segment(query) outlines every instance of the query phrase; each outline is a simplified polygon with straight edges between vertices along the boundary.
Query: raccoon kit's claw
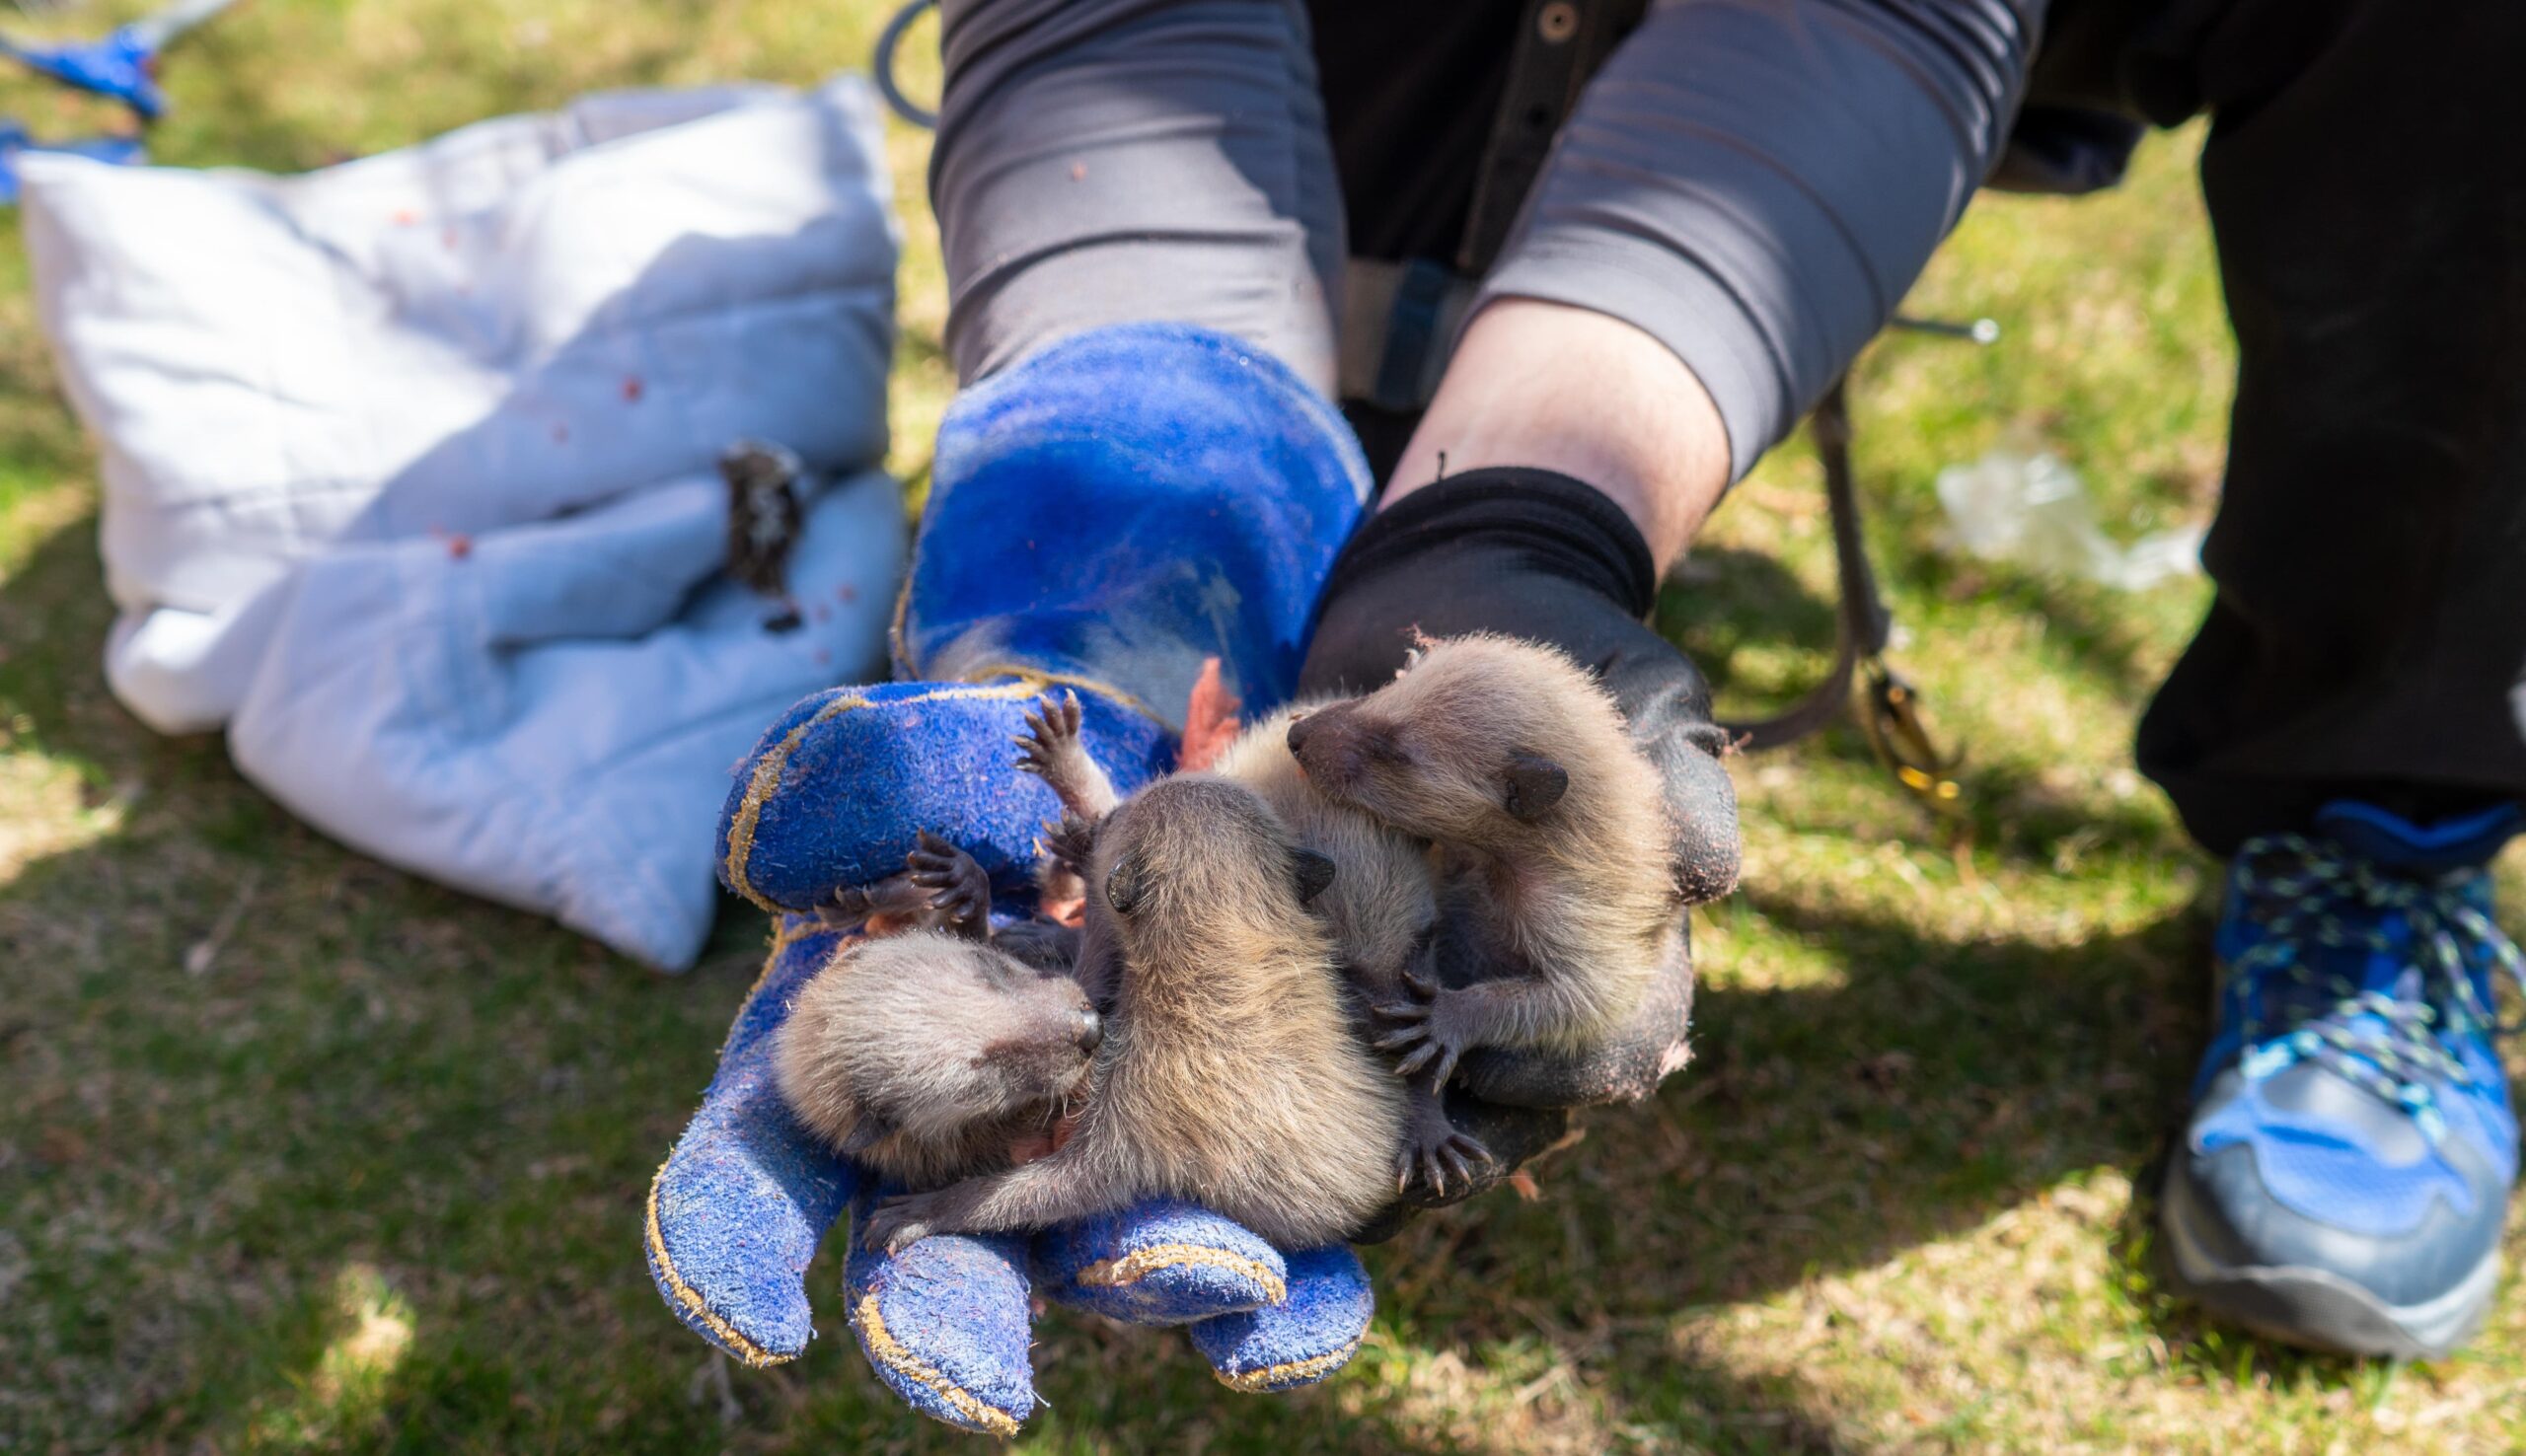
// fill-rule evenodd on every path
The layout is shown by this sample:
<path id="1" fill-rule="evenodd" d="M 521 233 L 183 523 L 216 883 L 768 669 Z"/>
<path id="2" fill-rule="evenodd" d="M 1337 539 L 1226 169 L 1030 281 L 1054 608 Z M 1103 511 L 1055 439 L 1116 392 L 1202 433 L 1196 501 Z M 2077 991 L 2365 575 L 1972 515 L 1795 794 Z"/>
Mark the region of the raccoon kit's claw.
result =
<path id="1" fill-rule="evenodd" d="M 927 906 L 946 915 L 953 924 L 968 928 L 986 923 L 990 905 L 989 878 L 977 861 L 957 847 L 925 830 L 918 834 L 919 847 L 907 854 L 907 875 L 912 884 L 929 893 Z"/>
<path id="2" fill-rule="evenodd" d="M 1400 978 L 1410 998 L 1378 1002 L 1372 1006 L 1373 1014 L 1379 1020 L 1400 1024 L 1407 1028 L 1374 1044 L 1381 1051 L 1412 1044 L 1424 1035 L 1422 1025 L 1431 1017 L 1442 988 L 1438 983 L 1408 966 L 1400 971 Z"/>
<path id="3" fill-rule="evenodd" d="M 931 1194 L 916 1194 L 891 1197 L 876 1204 L 865 1217 L 861 1240 L 864 1246 L 894 1255 L 934 1232 L 928 1218 L 933 1199 Z"/>
<path id="4" fill-rule="evenodd" d="M 1047 823 L 1040 841 L 1043 853 L 1063 868 L 1083 876 L 1092 862 L 1096 826 L 1079 816 L 1066 811 L 1059 821 Z"/>
<path id="5" fill-rule="evenodd" d="M 1407 1147 L 1398 1158 L 1398 1194 L 1408 1190 L 1416 1172 L 1431 1196 L 1445 1199 L 1453 1187 L 1459 1191 L 1473 1183 L 1477 1165 L 1487 1166 L 1492 1160 L 1491 1154 L 1479 1141 L 1461 1133 L 1451 1132 L 1435 1144 Z"/>
<path id="6" fill-rule="evenodd" d="M 1048 694 L 1039 701 L 1037 710 L 1024 715 L 1030 734 L 1011 738 L 1019 750 L 1018 769 L 1050 779 L 1057 770 L 1057 761 L 1077 745 L 1081 722 L 1081 711 L 1075 692 L 1066 692 L 1059 700 Z"/>
<path id="7" fill-rule="evenodd" d="M 1395 1062 L 1396 1075 L 1410 1078 L 1427 1071 L 1434 1080 L 1444 1085 L 1451 1075 L 1466 1049 L 1459 1041 L 1425 1026 L 1413 1031 L 1409 1050 Z"/>
<path id="8" fill-rule="evenodd" d="M 915 885 L 908 875 L 898 873 L 869 884 L 845 887 L 835 891 L 829 903 L 817 908 L 815 913 L 827 925 L 844 928 L 867 924 L 873 934 L 886 918 L 918 914 L 928 899 L 928 892 Z"/>
<path id="9" fill-rule="evenodd" d="M 1459 992 L 1445 989 L 1408 970 L 1402 977 L 1414 999 L 1380 1002 L 1371 1007 L 1374 1017 L 1396 1027 L 1371 1044 L 1377 1051 L 1398 1055 L 1393 1070 L 1406 1078 L 1428 1071 L 1433 1085 L 1444 1087 L 1472 1039 L 1462 1020 L 1463 1001 Z"/>
<path id="10" fill-rule="evenodd" d="M 1406 1133 L 1406 1140 L 1397 1157 L 1397 1193 L 1406 1192 L 1417 1173 L 1434 1197 L 1446 1198 L 1451 1182 L 1458 1187 L 1471 1185 L 1477 1165 L 1488 1166 L 1496 1159 L 1479 1139 L 1460 1131 L 1449 1123 L 1436 1096 L 1422 1104 Z"/>
<path id="11" fill-rule="evenodd" d="M 817 907 L 815 912 L 818 918 L 831 925 L 844 926 L 854 925 L 865 920 L 871 910 L 871 897 L 866 887 L 853 886 L 836 890 L 830 904 Z"/>

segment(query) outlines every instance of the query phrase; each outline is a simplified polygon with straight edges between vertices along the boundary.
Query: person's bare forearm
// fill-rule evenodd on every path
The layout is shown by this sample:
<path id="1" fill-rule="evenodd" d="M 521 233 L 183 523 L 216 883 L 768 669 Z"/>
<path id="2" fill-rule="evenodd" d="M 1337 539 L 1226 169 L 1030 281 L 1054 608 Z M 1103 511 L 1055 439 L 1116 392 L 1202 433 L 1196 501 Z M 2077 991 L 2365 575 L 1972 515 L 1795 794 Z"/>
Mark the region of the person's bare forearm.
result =
<path id="1" fill-rule="evenodd" d="M 1672 349 L 1642 329 L 1593 310 L 1524 299 L 1500 299 L 1485 307 L 1467 326 L 1435 399 L 1399 462 L 1384 498 L 1389 504 L 1446 474 L 1498 466 L 1542 468 L 1586 481 L 1618 504 L 1640 530 L 1661 572 L 1679 556 L 1730 481 L 1730 442 L 1709 394 Z"/>

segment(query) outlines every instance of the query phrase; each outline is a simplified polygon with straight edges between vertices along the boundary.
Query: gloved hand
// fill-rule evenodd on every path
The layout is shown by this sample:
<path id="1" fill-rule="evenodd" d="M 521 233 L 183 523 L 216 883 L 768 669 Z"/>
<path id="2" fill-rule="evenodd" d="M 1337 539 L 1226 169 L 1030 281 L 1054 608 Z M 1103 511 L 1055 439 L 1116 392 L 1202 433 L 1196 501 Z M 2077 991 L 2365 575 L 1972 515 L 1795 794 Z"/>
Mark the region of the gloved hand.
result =
<path id="1" fill-rule="evenodd" d="M 1658 577 L 1649 549 L 1635 527 L 1611 500 L 1578 480 L 1548 471 L 1501 468 L 1468 472 L 1418 490 L 1374 517 L 1347 545 L 1327 582 L 1300 687 L 1308 695 L 1372 692 L 1401 669 L 1416 632 L 1438 637 L 1489 630 L 1557 646 L 1598 677 L 1624 712 L 1634 742 L 1660 770 L 1673 832 L 1672 870 L 1684 900 L 1696 904 L 1726 895 L 1737 883 L 1739 842 L 1734 787 L 1721 762 L 1727 739 L 1713 721 L 1708 686 L 1686 657 L 1643 622 L 1655 605 Z M 1484 1048 L 1465 1056 L 1449 1095 L 1450 1118 L 1481 1135 L 1498 1156 L 1467 1188 L 1451 1184 L 1446 1202 L 1478 1193 L 1514 1169 L 1521 1149 L 1543 1145 L 1562 1123 L 1558 1109 L 1643 1098 L 1684 1061 L 1693 984 L 1687 939 L 1623 1031 L 1588 1056 Z M 1449 984 L 1464 958 L 1448 956 L 1442 927 L 1440 970 Z"/>
<path id="2" fill-rule="evenodd" d="M 771 964 L 737 1019 L 705 1101 L 652 1186 L 645 1230 L 648 1263 L 672 1310 L 719 1347 L 757 1365 L 794 1358 L 812 1335 L 803 1275 L 829 1226 L 881 1192 L 801 1129 L 778 1095 L 770 1047 L 796 987 L 832 956 L 842 938 L 811 914 L 839 891 L 894 873 L 923 829 L 952 840 L 984 865 L 1003 902 L 1027 903 L 1036 837 L 1059 810 L 1049 789 L 1013 767 L 1024 712 L 1055 684 L 1077 692 L 1086 746 L 1124 792 L 1171 765 L 1177 722 L 1206 657 L 1220 659 L 1224 687 L 1259 712 L 1291 694 L 1316 587 L 1362 511 L 1369 480 L 1355 442 L 1330 406 L 1275 361 L 1222 336 L 1187 328 L 1132 325 L 1069 339 L 965 392 L 941 425 L 933 482 L 900 615 L 895 681 L 810 696 L 774 725 L 738 772 L 719 842 L 723 881 L 779 917 Z M 1139 1323 L 1182 1323 L 1225 1380 L 1242 1389 L 1280 1389 L 1323 1378 L 1350 1357 L 1373 1307 L 1365 1272 L 1348 1247 L 1283 1252 L 1216 1213 L 1157 1201 L 1030 1238 L 929 1237 L 891 1257 L 854 1243 L 843 1274 L 852 1324 L 879 1376 L 920 1411 L 970 1429 L 1011 1433 L 1035 1405 L 1028 1360 L 1030 1292 Z"/>

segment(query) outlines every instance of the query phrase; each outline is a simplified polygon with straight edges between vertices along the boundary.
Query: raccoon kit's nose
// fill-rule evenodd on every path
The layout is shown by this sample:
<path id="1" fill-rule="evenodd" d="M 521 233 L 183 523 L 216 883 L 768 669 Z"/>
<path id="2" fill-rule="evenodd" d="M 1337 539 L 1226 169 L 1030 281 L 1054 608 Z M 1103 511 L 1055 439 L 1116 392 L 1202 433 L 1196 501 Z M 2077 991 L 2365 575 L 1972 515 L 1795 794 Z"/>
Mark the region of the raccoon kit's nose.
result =
<path id="1" fill-rule="evenodd" d="M 1102 1021 L 1098 1013 L 1091 1008 L 1077 1012 L 1075 1019 L 1075 1039 L 1081 1053 L 1092 1055 L 1100 1045 L 1102 1038 Z"/>
<path id="2" fill-rule="evenodd" d="M 1313 731 L 1314 714 L 1300 714 L 1293 718 L 1287 731 L 1287 745 L 1294 754 L 1300 751 L 1306 739 Z"/>
<path id="3" fill-rule="evenodd" d="M 1323 728 L 1338 715 L 1332 710 L 1325 707 L 1294 717 L 1287 731 L 1287 747 L 1294 756 L 1303 757 L 1308 741 L 1318 735 Z"/>

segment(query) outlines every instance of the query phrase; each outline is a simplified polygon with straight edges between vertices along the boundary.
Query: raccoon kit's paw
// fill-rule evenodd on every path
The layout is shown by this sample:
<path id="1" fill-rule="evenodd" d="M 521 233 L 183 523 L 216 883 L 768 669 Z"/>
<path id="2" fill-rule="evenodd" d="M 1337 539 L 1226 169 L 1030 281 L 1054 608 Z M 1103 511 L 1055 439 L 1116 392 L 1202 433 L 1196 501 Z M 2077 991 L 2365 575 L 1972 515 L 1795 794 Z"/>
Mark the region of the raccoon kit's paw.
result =
<path id="1" fill-rule="evenodd" d="M 857 925 L 868 917 L 874 896 L 869 886 L 846 886 L 834 892 L 829 902 L 816 908 L 812 913 L 827 926 L 845 928 Z"/>
<path id="2" fill-rule="evenodd" d="M 861 1241 L 865 1247 L 893 1255 L 939 1230 L 935 1225 L 941 1210 L 940 1190 L 929 1193 L 900 1195 L 880 1201 L 864 1217 Z"/>
<path id="3" fill-rule="evenodd" d="M 1058 784 L 1071 767 L 1071 756 L 1079 753 L 1081 709 L 1075 692 L 1066 692 L 1059 699 L 1048 695 L 1039 700 L 1036 711 L 1025 714 L 1029 735 L 1011 738 L 1019 750 L 1018 768 Z"/>
<path id="4" fill-rule="evenodd" d="M 1479 1042 L 1481 1002 L 1462 989 L 1442 988 L 1437 983 L 1411 970 L 1401 975 L 1409 997 L 1377 1003 L 1371 1008 L 1376 1019 L 1395 1028 L 1374 1042 L 1374 1049 L 1396 1056 L 1393 1071 L 1399 1076 L 1414 1077 L 1427 1073 L 1432 1086 L 1444 1087 L 1465 1052 Z"/>
<path id="5" fill-rule="evenodd" d="M 1083 878 L 1092 860 L 1095 840 L 1095 826 L 1081 816 L 1067 811 L 1060 820 L 1047 823 L 1039 841 L 1041 852 L 1060 870 Z"/>
<path id="6" fill-rule="evenodd" d="M 1435 1092 L 1413 1100 L 1411 1118 L 1397 1156 L 1397 1193 L 1409 1192 L 1417 1175 L 1430 1198 L 1445 1199 L 1451 1183 L 1460 1188 L 1472 1183 L 1477 1167 L 1488 1167 L 1495 1159 L 1483 1142 L 1455 1128 L 1446 1114 L 1441 1096 Z"/>
<path id="7" fill-rule="evenodd" d="M 1040 912 L 1065 923 L 1078 924 L 1086 892 L 1086 876 L 1094 849 L 1095 826 L 1091 821 L 1067 809 L 1058 821 L 1045 821 L 1034 845 L 1037 857 L 1036 880 Z"/>
<path id="8" fill-rule="evenodd" d="M 990 905 L 990 877 L 970 855 L 926 830 L 918 832 L 919 847 L 907 854 L 907 878 L 912 885 L 928 893 L 927 907 L 942 915 L 950 926 L 973 933 L 987 926 Z"/>
<path id="9" fill-rule="evenodd" d="M 898 873 L 868 885 L 847 886 L 834 892 L 829 902 L 816 908 L 814 913 L 824 924 L 842 929 L 864 925 L 872 935 L 904 928 L 908 922 L 917 921 L 925 914 L 931 891 L 916 883 L 910 874 Z"/>

